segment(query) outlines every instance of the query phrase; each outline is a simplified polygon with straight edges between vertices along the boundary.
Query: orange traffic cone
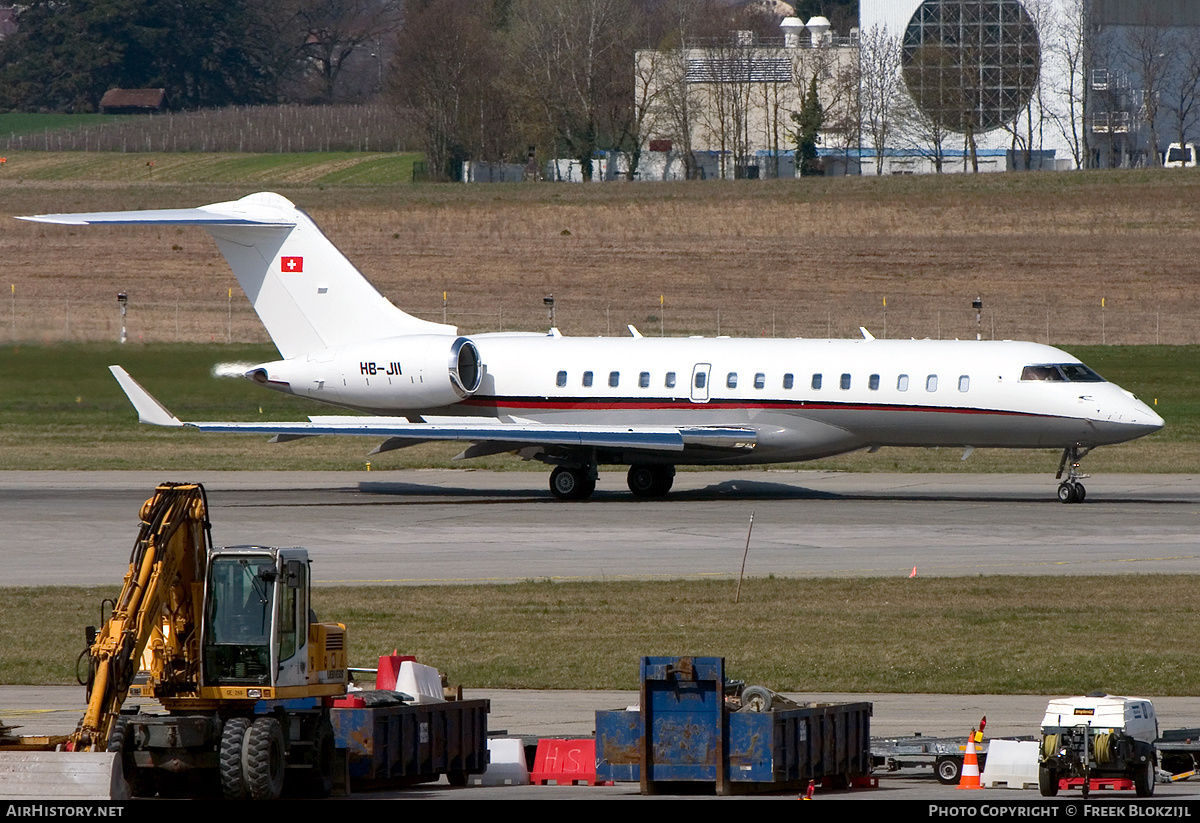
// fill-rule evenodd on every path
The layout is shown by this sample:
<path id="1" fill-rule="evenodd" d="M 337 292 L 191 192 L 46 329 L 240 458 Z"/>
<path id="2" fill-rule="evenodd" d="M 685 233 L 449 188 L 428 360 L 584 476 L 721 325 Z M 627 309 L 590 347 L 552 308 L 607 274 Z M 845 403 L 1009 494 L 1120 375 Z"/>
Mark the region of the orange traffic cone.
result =
<path id="1" fill-rule="evenodd" d="M 977 755 L 976 742 L 977 731 L 973 729 L 969 736 L 959 785 L 957 789 L 982 789 Z"/>

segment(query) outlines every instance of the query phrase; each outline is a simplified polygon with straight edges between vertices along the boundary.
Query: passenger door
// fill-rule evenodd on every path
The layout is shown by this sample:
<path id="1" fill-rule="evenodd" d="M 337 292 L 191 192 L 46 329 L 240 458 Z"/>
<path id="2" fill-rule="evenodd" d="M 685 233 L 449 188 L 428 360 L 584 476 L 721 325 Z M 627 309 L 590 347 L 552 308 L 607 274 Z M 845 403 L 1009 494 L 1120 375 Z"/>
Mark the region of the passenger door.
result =
<path id="1" fill-rule="evenodd" d="M 694 368 L 691 383 L 691 391 L 690 398 L 692 402 L 701 403 L 706 403 L 709 399 L 709 384 L 711 364 L 704 363 L 702 364 L 696 364 Z"/>

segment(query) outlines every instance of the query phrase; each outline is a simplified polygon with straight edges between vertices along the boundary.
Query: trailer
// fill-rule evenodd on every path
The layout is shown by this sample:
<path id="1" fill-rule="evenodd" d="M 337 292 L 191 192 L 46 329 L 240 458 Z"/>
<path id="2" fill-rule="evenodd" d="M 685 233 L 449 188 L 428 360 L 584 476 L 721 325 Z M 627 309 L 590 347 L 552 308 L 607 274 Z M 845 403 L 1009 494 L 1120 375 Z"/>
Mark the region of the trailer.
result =
<path id="1" fill-rule="evenodd" d="M 909 768 L 929 768 L 940 783 L 947 785 L 957 785 L 961 778 L 966 749 L 965 738 L 927 737 L 918 733 L 907 737 L 883 738 L 871 738 L 871 754 L 874 767 L 891 772 Z M 976 745 L 980 771 L 986 763 L 987 741 Z"/>

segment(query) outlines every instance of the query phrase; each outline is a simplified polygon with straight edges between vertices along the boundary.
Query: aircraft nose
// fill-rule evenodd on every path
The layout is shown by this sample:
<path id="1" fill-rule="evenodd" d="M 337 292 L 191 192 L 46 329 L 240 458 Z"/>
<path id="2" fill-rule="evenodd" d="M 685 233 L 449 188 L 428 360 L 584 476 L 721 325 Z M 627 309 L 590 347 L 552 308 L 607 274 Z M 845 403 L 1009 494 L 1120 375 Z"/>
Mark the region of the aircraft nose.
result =
<path id="1" fill-rule="evenodd" d="M 1132 396 L 1130 396 L 1126 405 L 1112 419 L 1132 431 L 1136 431 L 1138 437 L 1150 434 L 1163 428 L 1165 424 L 1164 419 L 1148 405 Z"/>

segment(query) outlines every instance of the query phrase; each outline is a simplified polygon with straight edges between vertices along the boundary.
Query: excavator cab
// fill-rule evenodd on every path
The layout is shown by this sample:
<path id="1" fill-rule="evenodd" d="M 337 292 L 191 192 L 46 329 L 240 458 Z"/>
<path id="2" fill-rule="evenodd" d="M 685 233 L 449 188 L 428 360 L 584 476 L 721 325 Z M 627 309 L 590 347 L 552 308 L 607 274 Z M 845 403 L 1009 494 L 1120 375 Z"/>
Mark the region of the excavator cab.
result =
<path id="1" fill-rule="evenodd" d="M 210 552 L 204 599 L 204 620 L 201 637 L 203 652 L 203 687 L 275 688 L 299 686 L 309 683 L 309 573 L 307 552 L 302 549 L 281 549 L 251 546 L 220 548 Z"/>

